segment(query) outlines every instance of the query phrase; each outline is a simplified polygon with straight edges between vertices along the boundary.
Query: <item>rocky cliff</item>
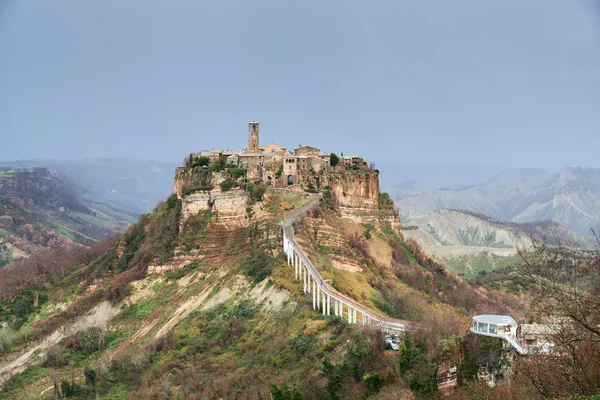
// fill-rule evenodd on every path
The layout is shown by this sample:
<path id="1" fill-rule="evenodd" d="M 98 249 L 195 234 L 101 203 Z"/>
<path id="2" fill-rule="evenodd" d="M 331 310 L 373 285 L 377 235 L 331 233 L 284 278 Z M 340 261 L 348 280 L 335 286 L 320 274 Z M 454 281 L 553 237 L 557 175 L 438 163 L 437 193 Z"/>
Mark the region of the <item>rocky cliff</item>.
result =
<path id="1" fill-rule="evenodd" d="M 317 177 L 303 176 L 302 180 L 308 188 L 317 188 L 330 191 L 331 197 L 342 217 L 356 222 L 390 226 L 395 229 L 400 229 L 400 221 L 399 216 L 388 196 L 380 194 L 379 173 L 375 170 L 348 170 L 342 167 Z"/>
<path id="2" fill-rule="evenodd" d="M 228 226 L 235 226 L 237 227 L 245 225 L 247 218 L 248 196 L 246 192 L 238 187 L 225 192 L 218 188 L 210 190 L 196 192 L 183 197 L 182 202 L 182 213 L 184 220 L 190 216 L 206 210 L 210 211 L 214 214 L 215 222 Z"/>
<path id="3" fill-rule="evenodd" d="M 300 172 L 298 178 L 301 184 L 295 186 L 310 191 L 319 190 L 330 194 L 331 200 L 343 218 L 361 223 L 367 223 L 379 226 L 387 226 L 398 230 L 400 226 L 399 216 L 388 196 L 381 196 L 378 171 L 363 169 L 356 170 L 340 167 L 328 172 L 316 175 L 306 171 Z M 215 214 L 215 221 L 227 226 L 240 227 L 247 225 L 249 215 L 260 215 L 261 209 L 252 200 L 246 185 L 241 179 L 234 181 L 227 171 L 213 172 L 207 167 L 188 168 L 177 168 L 174 183 L 174 193 L 182 202 L 183 219 L 202 211 L 208 210 Z M 222 189 L 225 182 L 231 182 L 238 187 Z"/>

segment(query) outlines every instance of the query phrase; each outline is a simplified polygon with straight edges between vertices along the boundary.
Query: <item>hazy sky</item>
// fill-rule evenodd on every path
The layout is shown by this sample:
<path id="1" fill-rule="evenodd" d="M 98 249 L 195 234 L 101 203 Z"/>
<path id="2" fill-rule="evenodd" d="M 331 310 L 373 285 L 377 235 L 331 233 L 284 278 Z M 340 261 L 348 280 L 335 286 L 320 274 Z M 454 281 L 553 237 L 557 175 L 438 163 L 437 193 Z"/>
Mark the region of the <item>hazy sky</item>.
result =
<path id="1" fill-rule="evenodd" d="M 600 0 L 503 0 L 371 1 L 337 0 L 267 1 L 33 0 L 0 0 L 0 160 L 31 158 L 70 158 L 124 156 L 178 161 L 189 152 L 212 147 L 245 148 L 248 120 L 259 120 L 263 145 L 274 141 L 289 148 L 303 143 L 346 154 L 361 154 L 373 161 L 448 162 L 491 165 L 557 167 L 569 165 L 600 166 Z"/>

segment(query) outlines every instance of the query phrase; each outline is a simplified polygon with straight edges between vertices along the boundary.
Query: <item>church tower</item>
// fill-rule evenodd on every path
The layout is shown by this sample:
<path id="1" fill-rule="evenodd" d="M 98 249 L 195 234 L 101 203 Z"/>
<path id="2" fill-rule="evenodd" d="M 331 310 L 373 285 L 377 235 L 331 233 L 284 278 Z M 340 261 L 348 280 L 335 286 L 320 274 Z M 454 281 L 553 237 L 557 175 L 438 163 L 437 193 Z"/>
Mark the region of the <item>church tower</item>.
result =
<path id="1" fill-rule="evenodd" d="M 255 121 L 253 121 L 248 123 L 248 150 L 254 151 L 258 151 L 259 149 L 259 123 Z"/>

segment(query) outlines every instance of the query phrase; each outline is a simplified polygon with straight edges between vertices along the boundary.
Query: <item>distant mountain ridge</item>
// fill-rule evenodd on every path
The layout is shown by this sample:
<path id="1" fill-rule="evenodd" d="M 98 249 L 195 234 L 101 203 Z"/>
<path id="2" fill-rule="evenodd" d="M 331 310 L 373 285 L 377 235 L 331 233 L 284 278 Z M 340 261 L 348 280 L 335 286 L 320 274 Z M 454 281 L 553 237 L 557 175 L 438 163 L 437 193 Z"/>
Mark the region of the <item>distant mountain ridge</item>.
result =
<path id="1" fill-rule="evenodd" d="M 591 241 L 574 233 L 558 223 L 550 221 L 540 221 L 525 223 L 517 223 L 504 221 L 473 212 L 443 209 L 427 215 L 411 218 L 404 223 L 404 238 L 414 240 L 424 247 L 431 255 L 442 261 L 456 274 L 464 276 L 473 276 L 481 271 L 489 271 L 512 264 L 516 259 L 518 249 L 531 247 L 533 237 L 540 238 L 544 237 L 551 243 L 555 243 L 568 241 L 575 242 L 584 247 L 588 247 L 592 245 Z"/>
<path id="2" fill-rule="evenodd" d="M 544 220 L 555 221 L 576 232 L 587 236 L 591 234 L 590 228 L 600 227 L 600 169 L 584 169 L 578 168 L 565 168 L 553 175 L 538 169 L 522 169 L 503 172 L 491 179 L 478 184 L 452 189 L 441 189 L 423 192 L 391 188 L 390 192 L 397 204 L 404 219 L 427 214 L 444 208 L 451 209 L 467 210 L 491 216 L 503 220 L 520 223 Z"/>

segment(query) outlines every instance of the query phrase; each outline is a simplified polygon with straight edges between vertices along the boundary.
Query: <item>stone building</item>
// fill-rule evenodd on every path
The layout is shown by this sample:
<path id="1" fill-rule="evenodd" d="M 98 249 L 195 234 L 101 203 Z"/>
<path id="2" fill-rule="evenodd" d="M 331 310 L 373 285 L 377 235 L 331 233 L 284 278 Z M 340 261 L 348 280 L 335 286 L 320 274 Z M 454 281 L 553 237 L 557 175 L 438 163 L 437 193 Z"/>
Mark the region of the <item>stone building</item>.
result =
<path id="1" fill-rule="evenodd" d="M 208 157 L 212 160 L 218 160 L 224 156 L 228 163 L 247 170 L 246 178 L 250 181 L 259 181 L 268 186 L 283 187 L 290 185 L 308 183 L 307 181 L 318 182 L 320 176 L 333 169 L 330 164 L 330 154 L 322 151 L 314 146 L 300 145 L 291 152 L 284 147 L 274 143 L 264 146 L 260 145 L 259 122 L 251 120 L 248 124 L 248 148 L 236 151 L 213 149 L 209 151 L 202 151 L 200 155 Z M 348 166 L 353 168 L 366 166 L 361 157 L 347 157 L 342 164 L 341 168 Z"/>

